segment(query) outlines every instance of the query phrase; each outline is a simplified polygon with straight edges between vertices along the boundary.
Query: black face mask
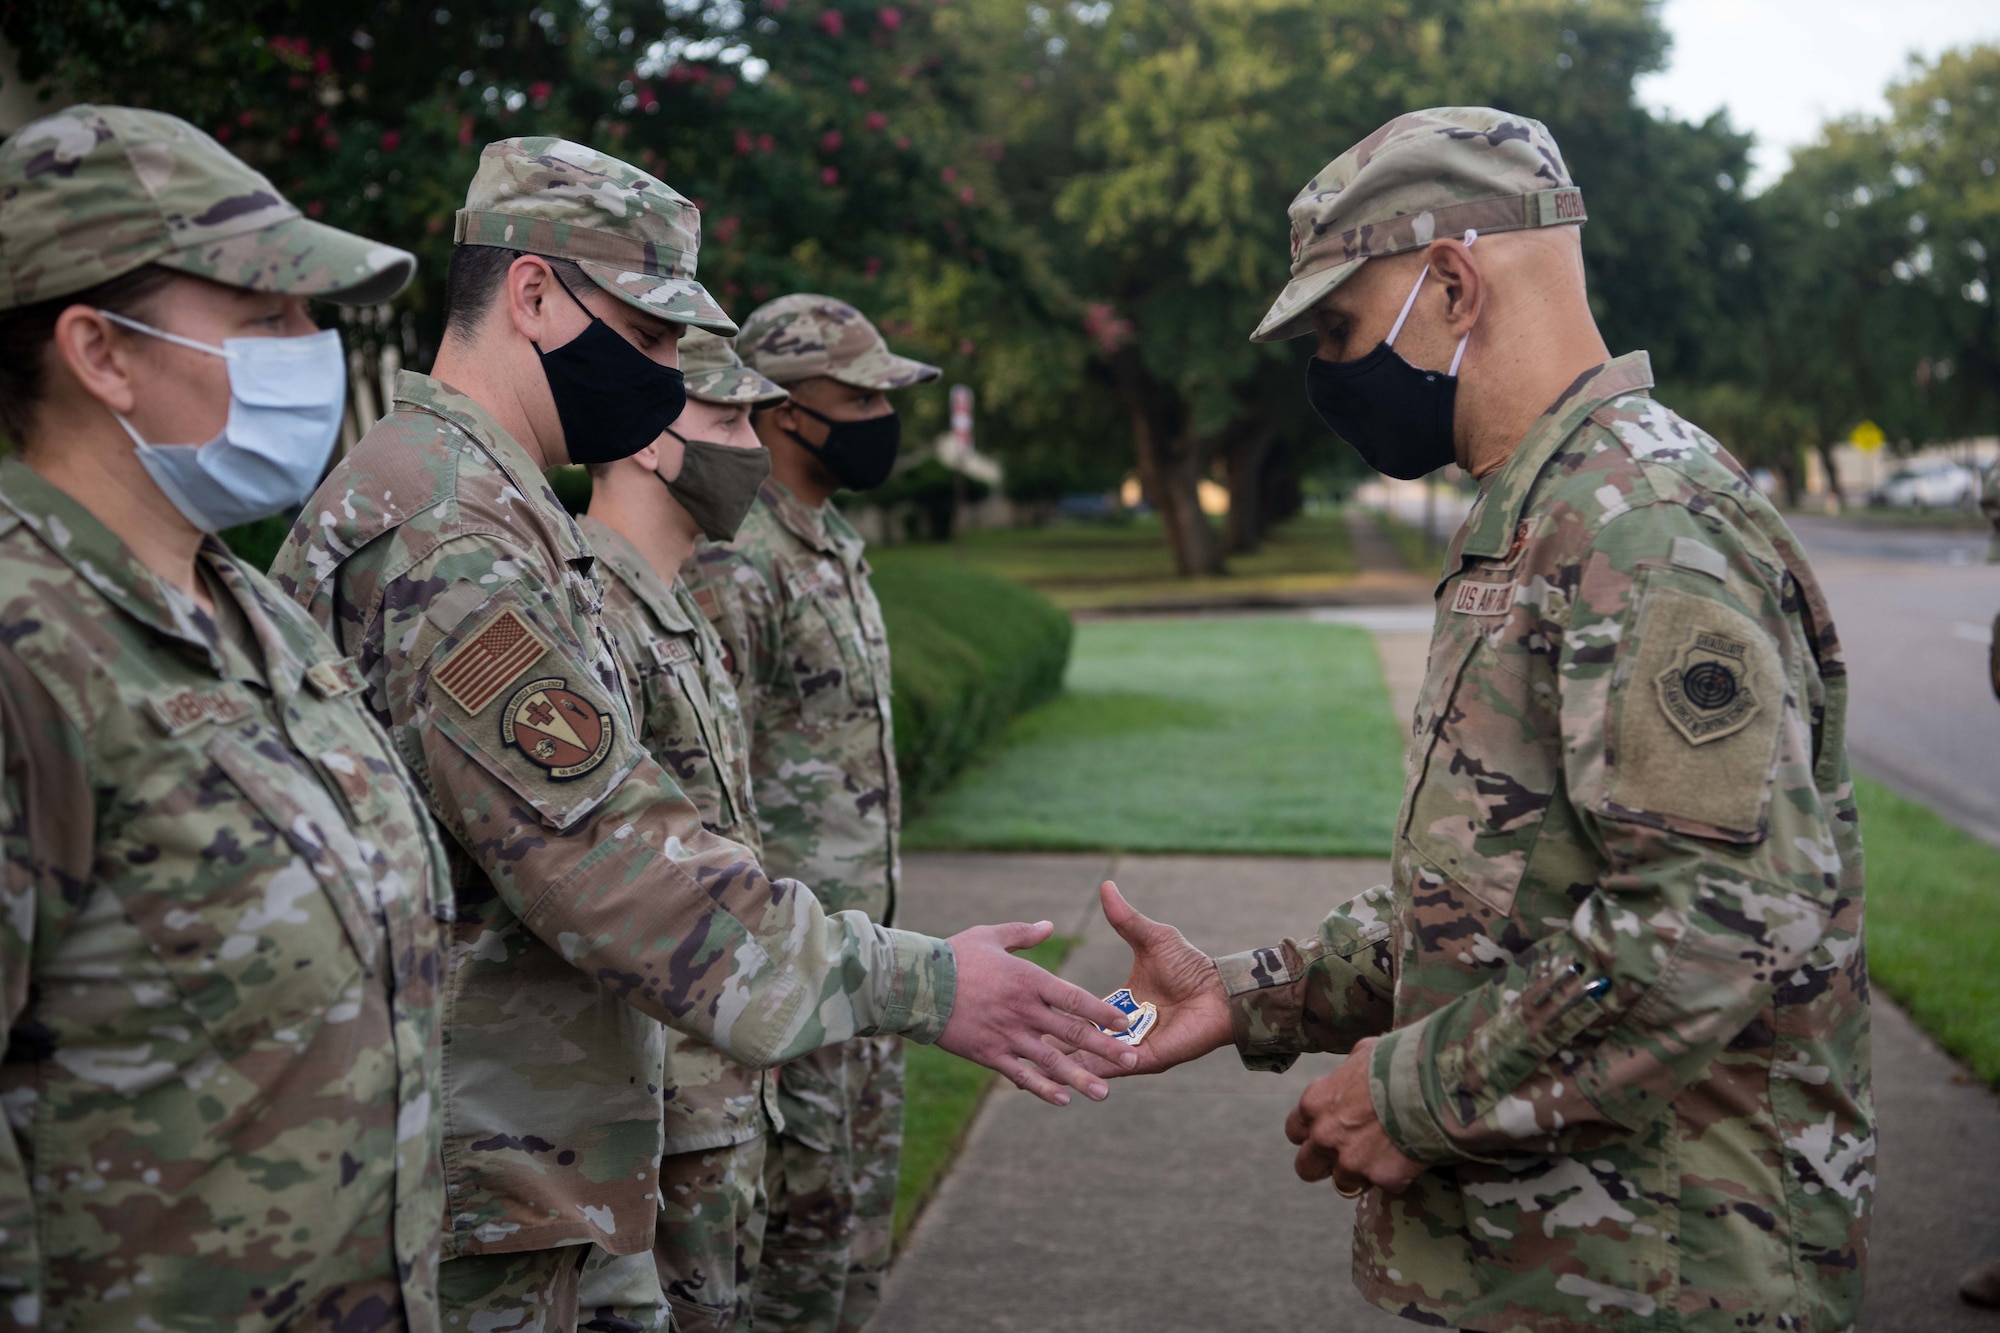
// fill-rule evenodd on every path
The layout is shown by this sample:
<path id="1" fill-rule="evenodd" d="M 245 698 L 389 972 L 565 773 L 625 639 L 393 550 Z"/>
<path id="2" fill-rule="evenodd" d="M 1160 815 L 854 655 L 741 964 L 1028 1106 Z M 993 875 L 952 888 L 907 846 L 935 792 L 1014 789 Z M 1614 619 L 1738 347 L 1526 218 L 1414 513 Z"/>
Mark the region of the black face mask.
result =
<path id="1" fill-rule="evenodd" d="M 1333 363 L 1315 356 L 1308 362 L 1306 382 L 1308 400 L 1326 425 L 1348 442 L 1371 468 L 1391 478 L 1414 480 L 1455 461 L 1453 433 L 1456 378 L 1439 372 L 1421 370 L 1409 364 L 1385 341 L 1362 359 Z"/>
<path id="2" fill-rule="evenodd" d="M 1348 442 L 1372 469 L 1395 479 L 1415 480 L 1456 461 L 1453 433 L 1457 372 L 1470 336 L 1461 339 L 1448 372 L 1426 371 L 1413 366 L 1392 348 L 1430 271 L 1427 265 L 1412 289 L 1387 339 L 1358 361 L 1332 362 L 1315 357 L 1307 363 L 1307 398 L 1324 423 Z M 1468 248 L 1478 239 L 1476 230 L 1467 229 L 1463 241 Z"/>
<path id="3" fill-rule="evenodd" d="M 763 447 L 739 448 L 704 440 L 688 439 L 669 427 L 667 432 L 683 443 L 683 462 L 678 476 L 671 481 L 661 478 L 681 506 L 710 540 L 725 541 L 733 539 L 770 471 L 770 453 Z"/>
<path id="4" fill-rule="evenodd" d="M 791 406 L 824 423 L 830 428 L 824 444 L 814 445 L 794 431 L 786 432 L 799 444 L 824 464 L 843 487 L 855 490 L 869 490 L 878 487 L 889 477 L 898 455 L 900 440 L 900 417 L 893 412 L 884 416 L 855 421 L 835 420 L 793 399 Z"/>
<path id="5" fill-rule="evenodd" d="M 590 311 L 558 277 L 558 284 L 590 319 L 589 327 L 569 342 L 547 353 L 534 343 L 563 429 L 570 462 L 585 465 L 607 463 L 629 457 L 656 439 L 681 414 L 685 401 L 684 379 L 680 370 L 658 365 Z"/>

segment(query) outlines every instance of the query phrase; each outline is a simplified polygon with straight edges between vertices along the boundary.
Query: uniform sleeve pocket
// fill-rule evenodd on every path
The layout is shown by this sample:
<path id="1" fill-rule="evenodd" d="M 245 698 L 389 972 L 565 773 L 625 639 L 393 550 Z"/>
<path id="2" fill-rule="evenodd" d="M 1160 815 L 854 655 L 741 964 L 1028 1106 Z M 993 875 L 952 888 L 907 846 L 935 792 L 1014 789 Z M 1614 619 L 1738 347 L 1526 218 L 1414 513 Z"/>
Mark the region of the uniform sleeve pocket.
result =
<path id="1" fill-rule="evenodd" d="M 1686 585 L 1690 580 L 1652 569 L 1626 649 L 1629 656 L 1610 693 L 1611 779 L 1604 810 L 1607 816 L 1719 841 L 1752 844 L 1765 838 L 1780 729 L 1790 705 L 1789 686 L 1780 652 L 1763 626 L 1738 610 Z"/>
<path id="2" fill-rule="evenodd" d="M 1463 1123 L 1469 1124 L 1491 1113 L 1499 1102 L 1556 1054 L 1602 1018 L 1606 1011 L 1600 998 L 1606 988 L 1601 981 L 1594 983 L 1581 964 L 1570 964 L 1531 982 L 1522 1002 L 1509 1004 L 1465 1041 L 1454 1043 L 1439 1052 L 1438 1077 Z"/>

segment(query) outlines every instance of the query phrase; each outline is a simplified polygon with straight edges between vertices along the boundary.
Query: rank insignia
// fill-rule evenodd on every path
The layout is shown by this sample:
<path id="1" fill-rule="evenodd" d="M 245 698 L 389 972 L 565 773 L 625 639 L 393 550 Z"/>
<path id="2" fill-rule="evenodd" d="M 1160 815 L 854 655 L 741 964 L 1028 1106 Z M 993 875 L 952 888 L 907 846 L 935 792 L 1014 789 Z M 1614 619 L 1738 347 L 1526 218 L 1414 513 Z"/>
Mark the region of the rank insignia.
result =
<path id="1" fill-rule="evenodd" d="M 613 718 L 597 709 L 587 698 L 567 689 L 567 680 L 559 677 L 529 681 L 512 695 L 501 714 L 501 739 L 548 772 L 552 780 L 565 781 L 581 777 L 596 768 L 610 752 L 615 732 Z"/>
<path id="2" fill-rule="evenodd" d="M 1749 645 L 1731 637 L 1708 630 L 1697 630 L 1680 652 L 1673 666 L 1655 678 L 1660 703 L 1670 723 L 1690 744 L 1699 745 L 1732 735 L 1749 724 L 1761 705 L 1750 684 Z"/>
<path id="3" fill-rule="evenodd" d="M 1137 1002 L 1129 989 L 1122 988 L 1103 998 L 1106 1002 L 1131 1017 L 1127 1031 L 1112 1033 L 1115 1039 L 1128 1045 L 1138 1045 L 1157 1022 L 1157 1007 L 1151 1002 Z"/>

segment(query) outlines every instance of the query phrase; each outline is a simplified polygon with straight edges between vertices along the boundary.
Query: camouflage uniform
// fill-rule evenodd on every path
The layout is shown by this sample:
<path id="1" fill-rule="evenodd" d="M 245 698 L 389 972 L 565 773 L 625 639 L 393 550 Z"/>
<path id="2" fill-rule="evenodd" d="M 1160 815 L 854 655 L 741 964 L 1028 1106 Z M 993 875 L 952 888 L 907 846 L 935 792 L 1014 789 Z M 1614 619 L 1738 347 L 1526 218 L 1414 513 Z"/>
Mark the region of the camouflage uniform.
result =
<path id="1" fill-rule="evenodd" d="M 155 575 L 85 507 L 13 457 L 0 464 L 0 988 L 9 1038 L 0 1089 L 11 1132 L 0 1137 L 0 1321 L 11 1327 L 437 1329 L 439 1012 L 444 859 L 412 782 L 359 699 L 360 677 L 304 614 L 212 537 L 197 555 L 215 615 Z M 0 309 L 76 293 L 150 262 L 261 290 L 380 299 L 408 278 L 410 256 L 301 220 L 264 180 L 184 121 L 120 107 L 76 107 L 22 129 L 0 151 Z"/>
<path id="2" fill-rule="evenodd" d="M 651 1262 L 681 1333 L 750 1327 L 750 1292 L 760 1260 L 767 1212 L 763 1180 L 766 1135 L 782 1121 L 776 1106 L 775 1075 L 736 1063 L 710 1045 L 669 1032 L 664 1079 L 664 1156 L 661 1166 L 661 1210 Z M 624 672 L 642 741 L 696 805 L 706 828 L 761 855 L 761 841 L 750 796 L 748 741 L 720 642 L 677 574 L 670 587 L 627 539 L 592 517 L 579 521 L 606 571 L 604 620 Z M 781 400 L 786 391 L 743 366 L 728 339 L 692 328 L 680 340 L 679 359 L 691 400 L 751 404 Z"/>
<path id="3" fill-rule="evenodd" d="M 663 1086 L 664 1135 L 659 1226 L 653 1253 L 662 1287 L 681 1330 L 748 1328 L 748 1294 L 762 1244 L 764 1137 L 777 1121 L 773 1076 L 733 1061 L 712 1046 L 678 1033 L 668 1035 Z M 622 668 L 642 743 L 699 809 L 704 828 L 758 853 L 759 842 L 750 795 L 747 741 L 718 640 L 678 577 L 670 587 L 622 535 L 593 517 L 579 520 L 605 577 L 604 624 Z"/>
<path id="4" fill-rule="evenodd" d="M 657 1209 L 663 1023 L 714 1043 L 744 1063 L 769 1065 L 860 1033 L 891 1030 L 933 1041 L 945 1026 L 956 975 L 945 943 L 826 914 L 802 885 L 768 881 L 744 848 L 710 834 L 671 777 L 639 745 L 624 681 L 603 631 L 592 552 L 525 452 L 477 403 L 430 377 L 404 373 L 392 412 L 343 459 L 305 508 L 275 564 L 277 580 L 357 657 L 373 708 L 423 782 L 448 839 L 457 904 L 446 1048 L 447 1311 L 460 1293 L 493 1316 L 476 1292 L 528 1281 L 521 1253 L 572 1247 L 539 1262 L 564 1271 L 539 1288 L 563 1291 L 593 1244 L 619 1256 L 650 1249 Z M 662 317 L 731 328 L 691 277 L 696 225 L 691 207 L 655 179 L 571 143 L 536 138 L 488 145 L 459 230 L 542 254 L 579 259 L 594 281 Z"/>
<path id="5" fill-rule="evenodd" d="M 1849 1329 L 1857 1316 L 1874 1179 L 1860 839 L 1843 743 L 1847 676 L 1826 604 L 1795 538 L 1719 444 L 1651 399 L 1647 358 L 1633 353 L 1584 374 L 1546 411 L 1483 490 L 1448 554 L 1394 852 L 1395 881 L 1334 910 L 1316 937 L 1219 960 L 1246 1064 L 1282 1069 L 1299 1050 L 1343 1050 L 1377 1032 L 1369 1081 L 1377 1115 L 1399 1148 L 1431 1167 L 1402 1195 L 1365 1192 L 1355 1221 L 1355 1281 L 1379 1305 L 1421 1322 L 1483 1330 Z M 1496 172 L 1500 188 L 1550 180 L 1534 166 L 1509 177 L 1457 134 L 1526 147 L 1567 187 L 1545 129 L 1495 112 L 1458 110 L 1402 118 L 1363 145 L 1418 156 L 1403 175 Z M 1329 232 L 1371 203 L 1350 154 L 1321 175 L 1345 189 L 1294 203 L 1295 232 Z M 1394 226 L 1364 212 L 1376 243 L 1394 246 Z"/>
<path id="6" fill-rule="evenodd" d="M 893 923 L 900 875 L 897 843 L 901 809 L 891 720 L 889 644 L 858 533 L 830 503 L 810 509 L 779 481 L 770 480 L 733 543 L 703 548 L 691 570 L 698 600 L 728 645 L 750 735 L 754 795 L 770 873 L 805 878 L 832 908 L 860 910 L 879 923 Z M 890 1254 L 903 1114 L 903 1055 L 895 1038 L 863 1038 L 785 1066 L 778 1085 L 786 1129 L 775 1139 L 767 1167 L 772 1216 L 755 1296 L 759 1329 L 858 1329 L 873 1314 Z M 864 387 L 891 389 L 936 378 L 937 369 L 891 354 L 873 325 L 850 306 L 824 297 L 794 294 L 752 313 L 737 344 L 748 366 L 782 385 L 821 375 Z"/>

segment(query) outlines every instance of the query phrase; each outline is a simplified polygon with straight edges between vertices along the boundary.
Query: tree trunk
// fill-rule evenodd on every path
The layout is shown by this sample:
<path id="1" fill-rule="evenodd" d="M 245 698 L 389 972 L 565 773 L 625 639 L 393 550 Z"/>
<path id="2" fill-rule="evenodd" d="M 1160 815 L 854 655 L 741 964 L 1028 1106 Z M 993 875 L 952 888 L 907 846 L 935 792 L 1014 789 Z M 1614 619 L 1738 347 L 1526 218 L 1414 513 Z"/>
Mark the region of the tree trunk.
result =
<path id="1" fill-rule="evenodd" d="M 1199 505 L 1198 487 L 1205 452 L 1185 426 L 1185 415 L 1172 393 L 1145 370 L 1134 347 L 1117 352 L 1113 366 L 1119 396 L 1131 424 L 1135 454 L 1143 492 L 1160 515 L 1178 576 L 1192 577 L 1225 573 L 1221 549 Z"/>
<path id="2" fill-rule="evenodd" d="M 1834 446 L 1828 434 L 1823 430 L 1819 433 L 1815 446 L 1821 461 L 1826 477 L 1827 485 L 1838 509 L 1845 510 L 1848 502 L 1842 489 L 1835 463 L 1833 451 Z"/>
<path id="3" fill-rule="evenodd" d="M 1223 545 L 1230 555 L 1250 554 L 1261 546 L 1273 520 L 1269 504 L 1271 488 L 1269 475 L 1276 430 L 1270 421 L 1257 421 L 1231 429 L 1225 455 L 1229 493 L 1229 507 Z"/>

